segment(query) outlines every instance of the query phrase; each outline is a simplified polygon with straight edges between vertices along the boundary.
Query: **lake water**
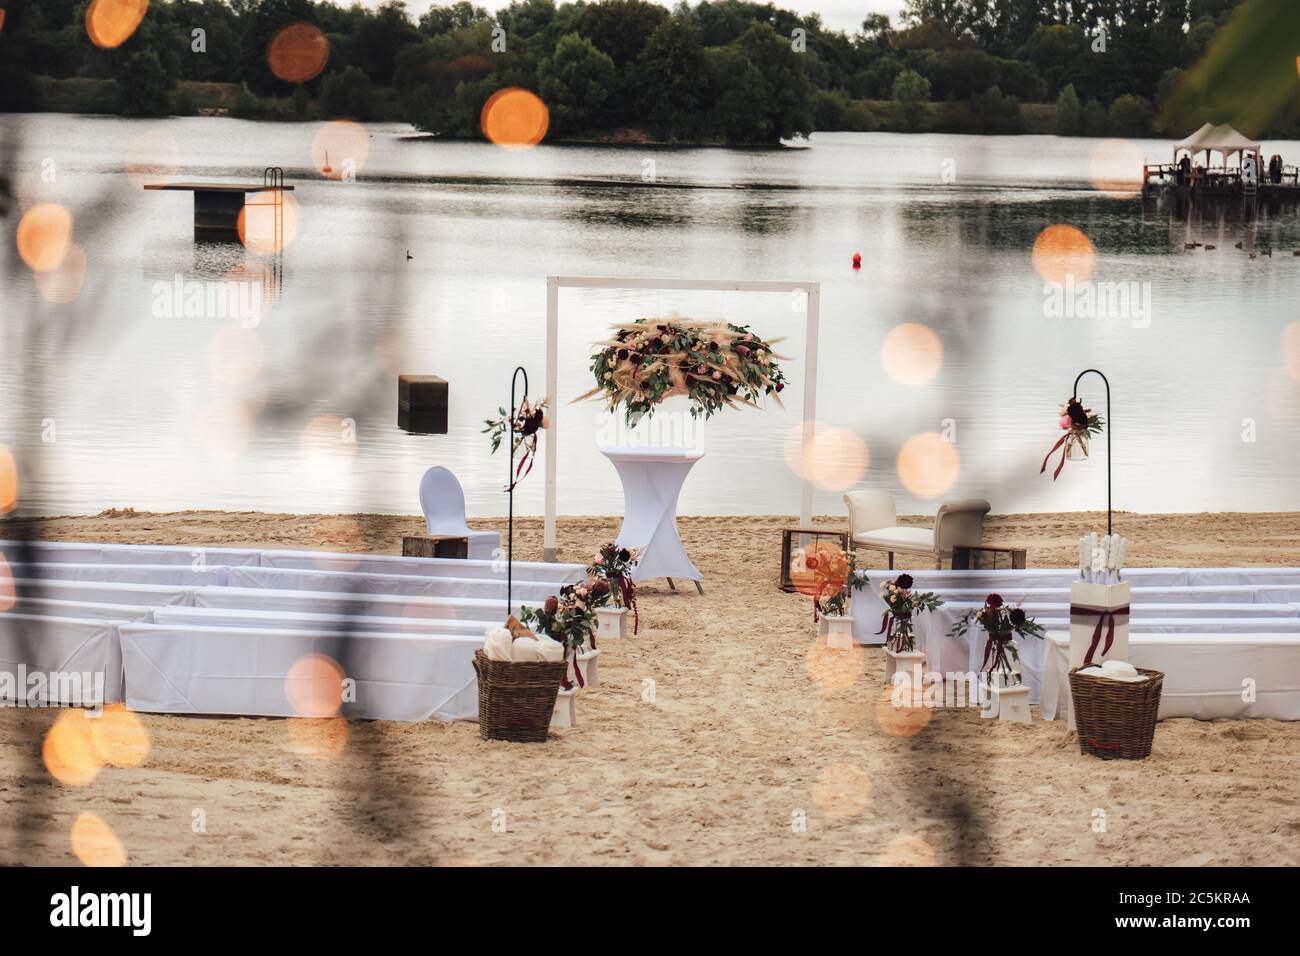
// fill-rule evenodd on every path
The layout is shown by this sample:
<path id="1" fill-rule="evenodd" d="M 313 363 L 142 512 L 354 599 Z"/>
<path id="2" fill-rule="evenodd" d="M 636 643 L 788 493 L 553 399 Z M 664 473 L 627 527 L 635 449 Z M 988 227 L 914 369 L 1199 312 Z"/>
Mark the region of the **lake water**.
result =
<path id="1" fill-rule="evenodd" d="M 808 149 L 755 150 L 540 147 L 524 152 L 414 137 L 405 126 L 370 125 L 355 182 L 324 180 L 313 168 L 315 126 L 205 118 L 154 120 L 38 115 L 0 118 L 19 154 L 9 164 L 22 202 L 57 201 L 72 211 L 85 261 L 84 286 L 70 304 L 66 285 L 39 287 L 6 241 L 0 323 L 0 440 L 24 451 L 23 506 L 40 513 L 81 513 L 107 508 L 413 512 L 422 469 L 444 463 L 462 478 L 471 514 L 503 514 L 504 460 L 489 455 L 481 421 L 509 400 L 511 370 L 525 364 L 538 394 L 545 380 L 545 277 L 550 274 L 809 280 L 822 283 L 818 418 L 827 431 L 814 509 L 838 514 L 844 485 L 889 489 L 904 511 L 933 511 L 938 498 L 986 496 L 998 512 L 1074 510 L 1105 507 L 1105 449 L 1067 467 L 1057 483 L 1037 473 L 1078 371 L 1101 368 L 1113 386 L 1114 506 L 1137 511 L 1290 510 L 1299 507 L 1300 377 L 1300 218 L 1295 207 L 1241 211 L 1181 210 L 1098 191 L 1142 161 L 1167 159 L 1169 143 L 875 134 L 815 134 Z M 800 495 L 792 451 L 805 376 L 803 303 L 786 294 L 563 291 L 561 295 L 558 476 L 560 514 L 620 512 L 618 477 L 595 446 L 611 434 L 597 403 L 567 404 L 589 387 L 588 354 L 612 322 L 670 313 L 750 324 L 788 356 L 786 408 L 730 410 L 707 423 L 700 439 L 707 453 L 683 488 L 680 513 L 796 513 Z M 264 259 L 238 245 L 194 243 L 190 194 L 142 190 L 152 180 L 259 180 L 268 163 L 284 167 L 300 222 L 281 257 Z M 1142 309 L 1083 316 L 1053 316 L 1032 252 L 1036 237 L 1054 223 L 1078 227 L 1093 243 L 1092 281 L 1135 284 Z M 210 281 L 258 279 L 272 294 L 254 328 L 223 315 L 166 316 L 161 294 L 176 278 Z M 451 383 L 450 434 L 411 437 L 396 429 L 396 374 L 439 374 Z M 923 337 L 885 355 L 886 335 L 902 322 L 928 326 L 942 349 L 937 370 Z M 944 437 L 915 466 L 897 462 L 905 441 L 927 431 Z M 520 486 L 518 513 L 541 513 L 542 466 Z M 1106 415 L 1099 378 L 1082 384 L 1084 402 Z M 1264 151 L 1300 161 L 1300 143 L 1267 143 Z M 1219 247 L 1185 251 L 1190 240 Z"/>

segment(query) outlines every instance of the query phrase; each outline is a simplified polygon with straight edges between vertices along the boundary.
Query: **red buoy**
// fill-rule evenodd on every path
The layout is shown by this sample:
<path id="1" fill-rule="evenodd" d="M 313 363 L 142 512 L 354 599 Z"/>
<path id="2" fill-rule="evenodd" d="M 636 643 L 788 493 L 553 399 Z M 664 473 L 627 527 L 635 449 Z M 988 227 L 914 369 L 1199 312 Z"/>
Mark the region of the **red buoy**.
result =
<path id="1" fill-rule="evenodd" d="M 861 256 L 859 253 L 855 252 L 852 257 L 852 266 L 855 270 L 861 268 Z"/>

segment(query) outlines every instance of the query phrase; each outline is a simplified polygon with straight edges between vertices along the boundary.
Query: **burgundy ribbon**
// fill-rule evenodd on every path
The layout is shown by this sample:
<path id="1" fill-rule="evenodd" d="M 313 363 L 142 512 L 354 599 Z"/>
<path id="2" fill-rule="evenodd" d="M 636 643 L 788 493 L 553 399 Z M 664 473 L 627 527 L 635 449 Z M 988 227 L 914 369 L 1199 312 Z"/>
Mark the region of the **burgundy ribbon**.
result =
<path id="1" fill-rule="evenodd" d="M 989 631 L 983 660 L 980 671 L 989 673 L 1000 669 L 1011 670 L 1010 662 L 1006 655 L 1006 646 L 1011 638 L 1011 631 L 997 632 Z M 992 667 L 988 667 L 991 654 L 993 658 Z M 996 646 L 996 654 L 993 653 Z"/>
<path id="2" fill-rule="evenodd" d="M 1101 634 L 1103 625 L 1107 625 L 1107 631 L 1105 643 L 1101 650 L 1103 655 L 1109 653 L 1113 643 L 1116 615 L 1130 615 L 1130 605 L 1119 608 L 1094 608 L 1071 604 L 1070 613 L 1072 619 L 1077 616 L 1082 617 L 1098 617 L 1097 623 L 1087 652 L 1083 662 L 1083 667 L 1091 664 L 1094 655 L 1101 641 Z"/>
<path id="3" fill-rule="evenodd" d="M 614 580 L 619 588 L 623 607 L 632 611 L 634 615 L 634 635 L 639 632 L 639 612 L 637 608 L 635 594 L 635 584 L 627 575 L 617 575 Z"/>
<path id="4" fill-rule="evenodd" d="M 911 614 L 894 615 L 887 609 L 882 616 L 882 626 L 877 635 L 885 634 L 886 639 L 885 644 L 890 646 L 893 639 L 893 635 L 894 625 L 896 621 L 911 619 Z"/>
<path id="5" fill-rule="evenodd" d="M 1065 464 L 1068 448 L 1062 448 L 1072 433 L 1072 429 L 1066 432 L 1053 446 L 1044 459 L 1040 471 L 1040 475 L 1045 472 L 1049 461 L 1053 454 L 1059 449 L 1061 449 L 1061 459 L 1053 473 L 1053 480 L 1057 479 Z"/>

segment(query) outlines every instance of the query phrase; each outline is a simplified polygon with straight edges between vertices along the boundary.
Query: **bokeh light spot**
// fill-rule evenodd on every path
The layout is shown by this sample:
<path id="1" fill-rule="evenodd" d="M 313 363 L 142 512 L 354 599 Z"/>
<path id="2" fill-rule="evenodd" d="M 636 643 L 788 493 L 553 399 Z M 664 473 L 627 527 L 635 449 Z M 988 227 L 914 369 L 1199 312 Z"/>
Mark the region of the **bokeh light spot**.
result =
<path id="1" fill-rule="evenodd" d="M 342 706 L 344 687 L 344 671 L 337 661 L 324 654 L 308 654 L 298 659 L 291 667 L 285 679 L 285 694 L 296 716 L 308 718 L 331 718 L 337 716 Z"/>
<path id="2" fill-rule="evenodd" d="M 880 853 L 880 865 L 894 867 L 931 867 L 937 865 L 937 857 L 932 847 L 923 838 L 912 836 L 902 836 L 894 838 Z"/>
<path id="3" fill-rule="evenodd" d="M 131 37 L 143 19 L 148 9 L 148 0 L 92 0 L 85 14 L 86 31 L 92 42 L 102 48 L 116 48 Z"/>
<path id="4" fill-rule="evenodd" d="M 943 355 L 942 344 L 937 334 L 927 326 L 917 323 L 903 323 L 896 326 L 886 335 L 882 345 L 882 364 L 887 374 L 899 384 L 910 386 L 923 386 L 932 381 L 942 367 Z"/>
<path id="5" fill-rule="evenodd" d="M 956 482 L 959 471 L 959 456 L 954 443 L 946 441 L 939 433 L 928 432 L 915 435 L 906 441 L 898 453 L 897 468 L 900 480 L 906 489 L 918 498 L 934 498 L 946 493 Z"/>
<path id="6" fill-rule="evenodd" d="M 851 649 L 829 648 L 824 641 L 815 640 L 809 646 L 805 656 L 805 666 L 809 679 L 816 685 L 825 690 L 838 690 L 853 686 L 862 676 L 866 654 L 865 649 L 857 646 Z"/>
<path id="7" fill-rule="evenodd" d="M 310 149 L 313 166 L 320 175 L 330 179 L 351 179 L 361 172 L 368 158 L 369 146 L 369 135 L 363 126 L 353 121 L 340 119 L 327 122 L 319 127 L 313 137 Z"/>
<path id="8" fill-rule="evenodd" d="M 1090 178 L 1094 187 L 1109 198 L 1121 199 L 1132 198 L 1140 194 L 1142 183 L 1140 173 L 1143 167 L 1145 158 L 1143 152 L 1132 142 L 1122 139 L 1106 139 L 1094 146 L 1090 159 Z"/>
<path id="9" fill-rule="evenodd" d="M 207 457 L 217 461 L 231 461 L 241 456 L 250 439 L 252 431 L 252 419 L 244 404 L 233 400 L 216 399 L 203 406 L 198 412 L 197 429 L 199 442 Z"/>
<path id="10" fill-rule="evenodd" d="M 293 242 L 298 233 L 301 221 L 300 207 L 292 192 L 278 190 L 250 194 L 245 205 L 238 215 L 236 225 L 240 240 L 249 251 L 259 255 L 272 255 L 282 251 Z M 280 217 L 278 225 L 273 197 L 278 191 L 282 200 Z"/>
<path id="11" fill-rule="evenodd" d="M 807 446 L 803 441 L 804 425 L 796 425 L 787 434 L 784 445 L 784 455 L 787 466 L 795 475 L 812 481 L 817 487 L 830 491 L 842 491 L 861 481 L 868 470 L 870 457 L 866 443 L 857 433 L 847 428 L 816 422 L 813 426 L 812 442 Z"/>
<path id="12" fill-rule="evenodd" d="M 103 766 L 103 762 L 94 743 L 90 726 L 91 720 L 82 709 L 63 710 L 45 735 L 42 747 L 42 756 L 47 769 L 60 783 L 69 786 L 87 786 L 94 780 Z"/>
<path id="13" fill-rule="evenodd" d="M 18 499 L 19 480 L 16 462 L 12 452 L 7 445 L 0 444 L 0 515 L 13 510 L 17 503 Z"/>
<path id="14" fill-rule="evenodd" d="M 535 94 L 525 89 L 515 87 L 499 90 L 490 96 L 482 108 L 480 122 L 483 134 L 490 142 L 502 147 L 518 149 L 528 148 L 536 145 L 544 139 L 549 125 L 549 111 L 544 102 Z"/>
<path id="15" fill-rule="evenodd" d="M 12 574 L 12 570 L 4 555 L 0 552 L 0 612 L 12 609 L 16 602 L 16 586 Z"/>
<path id="16" fill-rule="evenodd" d="M 875 712 L 877 721 L 882 730 L 890 736 L 905 737 L 914 736 L 927 726 L 932 716 L 932 708 L 924 706 L 923 702 L 913 700 L 919 691 L 909 687 L 899 689 L 891 685 L 886 687 L 876 705 Z M 896 692 L 900 699 L 897 703 L 894 699 Z"/>
<path id="17" fill-rule="evenodd" d="M 329 59 L 329 44 L 323 32 L 317 26 L 303 22 L 298 22 L 285 27 L 274 36 L 268 46 L 267 59 L 269 67 L 275 76 L 288 83 L 304 83 L 313 79 L 321 73 Z"/>
<path id="18" fill-rule="evenodd" d="M 1034 266 L 1044 281 L 1065 284 L 1070 277 L 1076 285 L 1089 279 L 1093 271 L 1095 259 L 1095 249 L 1090 239 L 1079 229 L 1070 225 L 1056 224 L 1048 227 L 1041 232 L 1035 241 L 1032 255 Z"/>
<path id="19" fill-rule="evenodd" d="M 75 243 L 70 243 L 62 260 L 58 266 L 52 269 L 34 273 L 34 280 L 38 291 L 43 298 L 53 304 L 70 304 L 78 298 L 84 285 L 87 260 L 84 250 Z"/>
<path id="20" fill-rule="evenodd" d="M 1283 351 L 1285 367 L 1289 375 L 1295 380 L 1300 382 L 1300 322 L 1293 322 L 1284 327 L 1283 334 Z M 0 496 L 0 510 L 2 510 L 3 500 Z"/>
<path id="21" fill-rule="evenodd" d="M 150 748 L 148 735 L 138 716 L 121 703 L 106 704 L 99 716 L 88 720 L 92 742 L 99 757 L 104 763 L 117 767 L 139 767 L 147 760 Z"/>
<path id="22" fill-rule="evenodd" d="M 837 545 L 822 541 L 814 541 L 806 547 L 792 554 L 790 572 L 792 582 L 797 592 L 812 598 L 833 594 L 844 588 L 849 572 L 849 558 Z"/>
<path id="23" fill-rule="evenodd" d="M 141 186 L 150 183 L 171 181 L 182 162 L 181 150 L 176 140 L 168 133 L 157 130 L 149 130 L 133 138 L 127 146 L 124 159 L 124 170 L 135 185 Z"/>
<path id="24" fill-rule="evenodd" d="M 820 813 L 833 819 L 847 819 L 861 814 L 871 802 L 871 779 L 864 770 L 851 764 L 839 763 L 827 767 L 820 773 L 812 789 L 813 804 Z"/>
<path id="25" fill-rule="evenodd" d="M 92 867 L 119 867 L 126 864 L 128 857 L 126 850 L 109 825 L 94 813 L 84 812 L 75 819 L 70 832 L 72 850 L 84 865 Z"/>
<path id="26" fill-rule="evenodd" d="M 215 380 L 226 385 L 241 385 L 250 382 L 260 373 L 263 363 L 263 348 L 260 335 L 254 329 L 231 325 L 219 328 L 214 334 L 209 344 L 209 366 Z"/>
<path id="27" fill-rule="evenodd" d="M 17 229 L 16 237 L 19 254 L 28 267 L 38 273 L 45 272 L 58 268 L 66 255 L 71 242 L 72 226 L 72 216 L 63 206 L 52 203 L 44 203 L 31 208 L 22 216 Z"/>
<path id="28" fill-rule="evenodd" d="M 315 759 L 326 760 L 335 759 L 341 755 L 346 746 L 348 738 L 347 722 L 341 718 L 316 718 L 294 717 L 287 720 L 287 728 L 290 741 L 289 748 L 290 752 Z"/>

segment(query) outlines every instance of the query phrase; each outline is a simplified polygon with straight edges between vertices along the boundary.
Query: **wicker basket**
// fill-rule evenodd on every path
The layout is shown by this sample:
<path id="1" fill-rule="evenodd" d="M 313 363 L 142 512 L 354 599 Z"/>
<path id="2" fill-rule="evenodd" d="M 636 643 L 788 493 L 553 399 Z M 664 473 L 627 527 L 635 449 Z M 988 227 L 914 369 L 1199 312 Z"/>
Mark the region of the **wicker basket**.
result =
<path id="1" fill-rule="evenodd" d="M 473 664 L 478 677 L 478 707 L 480 736 L 485 739 L 519 742 L 545 742 L 547 738 L 559 688 L 568 667 L 566 660 L 553 663 L 536 662 L 516 663 L 490 660 L 482 650 L 476 650 Z"/>
<path id="2" fill-rule="evenodd" d="M 1164 674 L 1158 671 L 1138 668 L 1139 673 L 1147 677 L 1147 681 L 1118 681 L 1082 674 L 1077 667 L 1069 672 L 1070 687 L 1081 752 L 1105 759 L 1143 759 L 1150 756 L 1161 695 Z"/>

